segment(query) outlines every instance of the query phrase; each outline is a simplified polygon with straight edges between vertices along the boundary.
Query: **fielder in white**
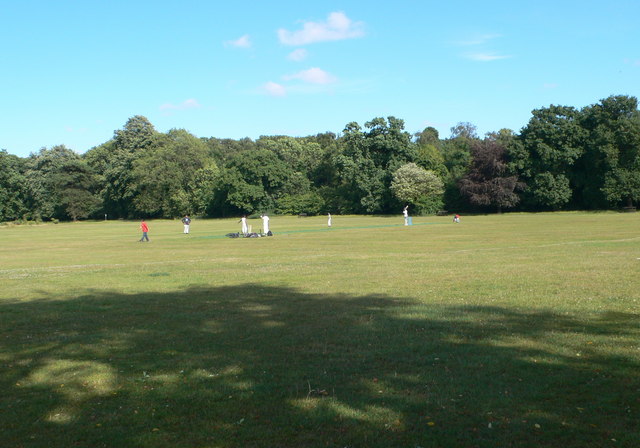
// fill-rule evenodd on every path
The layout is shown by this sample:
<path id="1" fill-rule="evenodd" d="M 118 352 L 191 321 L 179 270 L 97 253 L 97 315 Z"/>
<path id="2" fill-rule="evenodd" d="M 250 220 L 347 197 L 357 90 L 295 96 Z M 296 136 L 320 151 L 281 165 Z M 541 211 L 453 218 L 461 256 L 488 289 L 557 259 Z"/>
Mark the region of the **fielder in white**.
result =
<path id="1" fill-rule="evenodd" d="M 239 222 L 241 222 L 241 232 L 244 234 L 248 233 L 247 219 L 246 216 L 243 216 Z"/>
<path id="2" fill-rule="evenodd" d="M 261 216 L 263 223 L 263 233 L 266 234 L 269 232 L 269 217 L 265 214 L 261 215 Z"/>

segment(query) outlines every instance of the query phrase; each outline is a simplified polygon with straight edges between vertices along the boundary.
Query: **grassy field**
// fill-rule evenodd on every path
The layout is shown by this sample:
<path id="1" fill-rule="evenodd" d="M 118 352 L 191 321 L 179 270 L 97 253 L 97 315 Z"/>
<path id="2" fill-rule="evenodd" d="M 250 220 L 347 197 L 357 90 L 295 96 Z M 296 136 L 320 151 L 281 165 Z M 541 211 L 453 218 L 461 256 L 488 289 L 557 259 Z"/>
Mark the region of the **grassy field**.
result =
<path id="1" fill-rule="evenodd" d="M 237 220 L 193 220 L 190 235 L 183 235 L 180 221 L 150 221 L 149 243 L 139 243 L 138 222 L 92 222 L 0 227 L 0 447 L 17 447 L 527 447 L 640 447 L 640 214 L 594 213 L 553 213 L 462 217 L 461 224 L 453 224 L 450 217 L 415 217 L 413 226 L 403 227 L 401 217 L 335 217 L 329 230 L 324 217 L 271 217 L 272 238 L 228 239 L 225 233 L 239 231 Z M 250 220 L 256 230 L 261 221 Z"/>

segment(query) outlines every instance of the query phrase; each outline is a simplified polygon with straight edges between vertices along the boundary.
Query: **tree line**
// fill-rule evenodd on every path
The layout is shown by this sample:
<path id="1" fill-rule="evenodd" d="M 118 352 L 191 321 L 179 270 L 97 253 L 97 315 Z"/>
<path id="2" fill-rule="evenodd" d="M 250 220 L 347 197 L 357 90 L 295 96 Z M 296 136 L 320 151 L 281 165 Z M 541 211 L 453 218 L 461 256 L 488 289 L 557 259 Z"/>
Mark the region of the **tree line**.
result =
<path id="1" fill-rule="evenodd" d="M 205 217 L 221 217 L 264 212 L 278 214 L 396 214 L 408 203 L 415 214 L 428 214 L 443 210 L 462 212 L 499 212 L 508 209 L 530 211 L 573 209 L 587 210 L 632 207 L 640 198 L 640 114 L 635 96 L 611 96 L 583 109 L 555 105 L 533 110 L 529 121 L 518 134 L 507 128 L 479 137 L 472 123 L 460 123 L 451 129 L 451 135 L 443 140 L 432 126 L 412 135 L 404 129 L 404 121 L 395 117 L 375 118 L 361 126 L 355 122 L 348 123 L 340 135 L 328 132 L 306 137 L 272 136 L 241 140 L 197 137 L 179 128 L 161 134 L 144 116 L 134 116 L 106 142 L 79 155 L 63 145 L 44 148 L 23 159 L 0 149 L 0 221 L 25 220 L 75 220 L 89 218 L 171 218 L 188 214 Z"/>

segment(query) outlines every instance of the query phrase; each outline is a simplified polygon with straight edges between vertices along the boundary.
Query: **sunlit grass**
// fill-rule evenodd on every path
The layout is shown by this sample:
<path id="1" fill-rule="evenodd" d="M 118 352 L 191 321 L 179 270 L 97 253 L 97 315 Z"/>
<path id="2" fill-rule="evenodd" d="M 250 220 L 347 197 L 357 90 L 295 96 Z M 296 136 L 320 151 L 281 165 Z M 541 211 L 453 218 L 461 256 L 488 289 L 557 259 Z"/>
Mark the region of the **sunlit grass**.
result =
<path id="1" fill-rule="evenodd" d="M 450 217 L 415 217 L 413 226 L 403 227 L 401 217 L 335 217 L 329 230 L 324 217 L 272 217 L 273 238 L 229 239 L 223 235 L 240 230 L 237 220 L 193 220 L 190 235 L 183 235 L 180 221 L 150 221 L 150 243 L 139 243 L 138 222 L 115 221 L 0 227 L 0 387 L 0 446 L 263 447 L 338 446 L 407 447 L 450 446 L 587 447 L 640 445 L 640 376 L 640 297 L 637 280 L 640 268 L 640 215 L 608 213 L 549 213 L 462 217 L 462 224 L 452 224 Z"/>

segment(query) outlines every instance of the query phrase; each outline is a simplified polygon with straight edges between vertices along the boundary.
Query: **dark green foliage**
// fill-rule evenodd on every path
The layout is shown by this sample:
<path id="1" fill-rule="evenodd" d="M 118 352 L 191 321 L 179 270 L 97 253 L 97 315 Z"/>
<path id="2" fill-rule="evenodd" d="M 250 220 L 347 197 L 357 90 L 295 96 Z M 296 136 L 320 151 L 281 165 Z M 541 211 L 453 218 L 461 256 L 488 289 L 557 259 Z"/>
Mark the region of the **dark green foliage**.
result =
<path id="1" fill-rule="evenodd" d="M 337 168 L 338 186 L 339 193 L 345 200 L 346 206 L 356 213 L 387 213 L 397 208 L 399 204 L 390 191 L 391 180 L 394 172 L 403 165 L 414 160 L 415 156 L 415 149 L 409 134 L 404 129 L 404 122 L 394 117 L 388 117 L 386 121 L 382 118 L 376 118 L 364 125 L 369 131 L 365 131 L 355 122 L 349 123 L 345 129 L 341 142 L 343 151 L 334 158 L 334 163 Z"/>
<path id="2" fill-rule="evenodd" d="M 293 215 L 303 214 L 310 215 L 316 215 L 322 212 L 326 207 L 323 198 L 316 192 L 307 192 L 309 193 L 297 194 L 287 194 L 277 200 L 275 211 L 278 214 Z"/>
<path id="3" fill-rule="evenodd" d="M 285 187 L 295 184 L 295 172 L 273 152 L 265 149 L 260 149 L 249 152 L 240 152 L 231 157 L 223 169 L 215 194 L 215 202 L 217 209 L 213 211 L 216 216 L 227 216 L 231 214 L 249 214 L 273 210 L 279 197 L 286 194 Z"/>
<path id="4" fill-rule="evenodd" d="M 595 202 L 600 206 L 622 204 L 629 206 L 640 199 L 640 114 L 636 97 L 613 96 L 585 109 L 582 124 L 588 134 L 585 144 L 585 153 L 582 162 L 585 174 L 580 185 L 584 197 Z"/>
<path id="5" fill-rule="evenodd" d="M 528 185 L 528 203 L 534 207 L 554 209 L 558 209 L 571 201 L 572 191 L 570 180 L 574 165 L 584 152 L 582 144 L 585 133 L 579 122 L 579 111 L 572 107 L 556 106 L 547 107 L 532 111 L 533 116 L 526 127 L 522 129 L 521 138 L 525 150 L 519 154 L 523 158 L 514 162 L 521 167 L 520 174 L 522 178 Z"/>
<path id="6" fill-rule="evenodd" d="M 25 168 L 25 164 L 23 160 L 16 156 L 8 154 L 5 150 L 0 150 L 0 222 L 15 220 L 23 217 L 27 212 L 26 204 L 27 198 L 27 185 L 26 178 L 24 174 Z"/>
<path id="7" fill-rule="evenodd" d="M 63 145 L 59 145 L 49 149 L 43 148 L 36 154 L 31 155 L 27 162 L 26 178 L 28 183 L 29 197 L 27 217 L 34 219 L 70 219 L 74 220 L 87 217 L 97 210 L 101 200 L 93 193 L 98 187 L 98 177 L 90 166 L 78 155 Z"/>
<path id="8" fill-rule="evenodd" d="M 143 216 L 153 216 L 174 217 L 193 212 L 199 206 L 193 199 L 197 196 L 194 176 L 203 174 L 200 170 L 204 169 L 207 162 L 207 149 L 204 142 L 183 130 L 171 130 L 167 134 L 156 137 L 156 144 L 142 153 L 133 161 L 132 183 L 136 193 L 132 203 L 138 215 Z"/>
<path id="9" fill-rule="evenodd" d="M 89 164 L 103 176 L 101 195 L 103 203 L 103 211 L 111 217 L 116 218 L 130 218 L 136 216 L 136 209 L 133 202 L 138 192 L 134 176 L 134 162 L 145 152 L 158 146 L 159 133 L 156 132 L 153 126 L 145 117 L 136 116 L 129 119 L 122 130 L 115 130 L 113 140 L 90 150 L 85 156 Z"/>
<path id="10" fill-rule="evenodd" d="M 158 217 L 172 218 L 186 213 L 214 217 L 267 212 L 288 214 L 329 212 L 347 214 L 398 213 L 404 205 L 391 189 L 394 172 L 410 163 L 434 173 L 444 182 L 443 198 L 413 199 L 414 211 L 429 213 L 441 208 L 452 211 L 479 211 L 517 207 L 521 210 L 629 208 L 640 200 L 640 114 L 636 97 L 612 96 L 583 109 L 554 105 L 532 111 L 532 117 L 519 135 L 505 129 L 487 135 L 484 140 L 479 139 L 474 125 L 462 121 L 452 128 L 450 137 L 441 141 L 437 130 L 430 126 L 412 136 L 404 130 L 404 121 L 395 117 L 375 118 L 363 124 L 349 122 L 340 136 L 328 132 L 306 137 L 262 136 L 255 141 L 248 138 L 238 139 L 198 138 L 182 129 L 159 133 L 144 116 L 133 116 L 111 139 L 80 156 L 61 145 L 21 159 L 0 151 L 0 220 L 31 219 L 76 219 L 107 214 L 109 218 Z"/>

